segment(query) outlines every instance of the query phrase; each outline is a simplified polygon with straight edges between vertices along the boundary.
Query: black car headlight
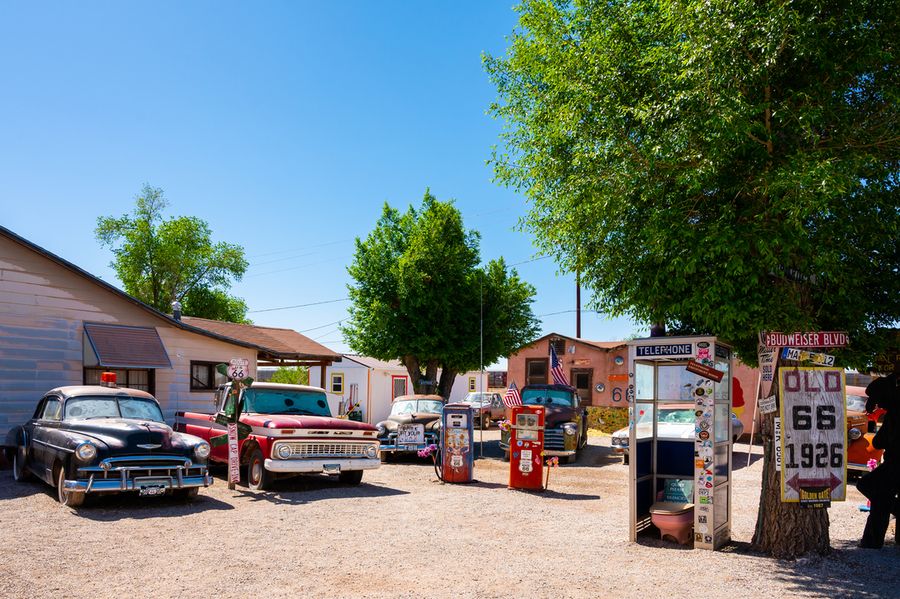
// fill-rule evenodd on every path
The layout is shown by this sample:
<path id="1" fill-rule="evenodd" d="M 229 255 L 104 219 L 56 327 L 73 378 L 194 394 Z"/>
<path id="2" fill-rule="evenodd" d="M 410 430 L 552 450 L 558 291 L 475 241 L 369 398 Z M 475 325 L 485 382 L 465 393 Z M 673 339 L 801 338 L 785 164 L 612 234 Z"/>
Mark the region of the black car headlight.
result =
<path id="1" fill-rule="evenodd" d="M 87 441 L 79 444 L 75 449 L 75 454 L 78 459 L 85 462 L 92 460 L 97 456 L 97 447 L 92 443 Z"/>
<path id="2" fill-rule="evenodd" d="M 197 459 L 203 460 L 207 459 L 211 452 L 211 447 L 209 443 L 205 441 L 197 444 L 194 449 L 194 454 Z"/>
<path id="3" fill-rule="evenodd" d="M 848 434 L 848 435 L 851 440 L 855 440 L 859 439 L 862 435 L 862 433 L 859 428 L 854 427 L 849 429 Z"/>
<path id="4" fill-rule="evenodd" d="M 387 431 L 386 427 L 383 423 L 379 423 L 376 428 L 377 428 L 377 433 L 378 437 L 382 437 L 386 435 Z"/>

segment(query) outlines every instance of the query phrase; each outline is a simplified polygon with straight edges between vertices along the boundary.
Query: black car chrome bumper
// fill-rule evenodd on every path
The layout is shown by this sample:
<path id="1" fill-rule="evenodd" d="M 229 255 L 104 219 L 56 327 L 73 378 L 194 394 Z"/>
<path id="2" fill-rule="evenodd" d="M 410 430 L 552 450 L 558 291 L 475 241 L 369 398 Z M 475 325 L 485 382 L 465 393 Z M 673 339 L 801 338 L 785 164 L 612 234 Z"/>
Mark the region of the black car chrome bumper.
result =
<path id="1" fill-rule="evenodd" d="M 393 434 L 388 437 L 383 437 L 379 439 L 381 453 L 408 452 L 423 450 L 429 446 L 438 444 L 438 436 L 434 433 L 425 433 L 425 439 L 424 443 L 416 444 L 401 444 L 397 443 L 397 435 Z"/>
<path id="2" fill-rule="evenodd" d="M 150 487 L 172 490 L 205 487 L 214 483 L 205 464 L 194 464 L 190 459 L 179 456 L 152 455 L 154 456 L 131 456 L 108 458 L 100 461 L 98 465 L 77 468 L 78 478 L 64 481 L 65 490 L 72 492 L 107 492 L 138 491 Z"/>

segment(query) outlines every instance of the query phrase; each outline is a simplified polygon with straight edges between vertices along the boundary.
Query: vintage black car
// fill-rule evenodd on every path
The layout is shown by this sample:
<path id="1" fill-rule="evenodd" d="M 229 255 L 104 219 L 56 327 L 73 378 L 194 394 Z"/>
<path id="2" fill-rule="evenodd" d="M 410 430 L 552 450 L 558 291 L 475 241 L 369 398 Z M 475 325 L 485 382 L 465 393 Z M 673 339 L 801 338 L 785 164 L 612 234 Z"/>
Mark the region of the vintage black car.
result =
<path id="1" fill-rule="evenodd" d="M 580 405 L 580 399 L 575 388 L 564 385 L 533 384 L 522 387 L 521 396 L 524 405 L 545 406 L 545 421 L 544 430 L 545 456 L 559 456 L 562 463 L 569 463 L 577 461 L 579 452 L 587 443 L 587 410 Z M 500 446 L 504 451 L 504 459 L 509 460 L 509 432 L 505 430 L 501 432 Z"/>
<path id="2" fill-rule="evenodd" d="M 73 507 L 81 505 L 88 493 L 135 492 L 143 496 L 171 494 L 188 499 L 195 497 L 200 489 L 213 483 L 206 466 L 211 446 L 205 441 L 192 435 L 175 432 L 165 422 L 159 405 L 153 396 L 143 391 L 105 386 L 71 386 L 52 389 L 41 399 L 31 420 L 11 430 L 5 444 L 10 448 L 14 480 L 22 481 L 33 475 L 56 487 L 59 503 Z"/>
<path id="3" fill-rule="evenodd" d="M 378 435 L 382 459 L 386 461 L 391 454 L 417 451 L 439 442 L 442 410 L 446 402 L 442 396 L 418 394 L 399 396 L 393 401 L 388 419 L 377 424 Z"/>

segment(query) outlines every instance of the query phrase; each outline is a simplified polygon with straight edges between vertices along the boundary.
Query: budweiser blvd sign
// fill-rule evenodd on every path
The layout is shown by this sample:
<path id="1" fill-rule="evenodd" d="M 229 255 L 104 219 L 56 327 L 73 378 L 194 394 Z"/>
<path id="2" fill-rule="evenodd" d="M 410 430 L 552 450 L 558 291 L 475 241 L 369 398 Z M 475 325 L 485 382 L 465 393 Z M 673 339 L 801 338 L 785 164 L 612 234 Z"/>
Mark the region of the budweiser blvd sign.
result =
<path id="1" fill-rule="evenodd" d="M 849 335 L 845 332 L 833 332 L 797 332 L 793 333 L 771 332 L 766 332 L 762 334 L 762 344 L 767 347 L 821 348 L 824 347 L 846 347 L 849 343 Z"/>

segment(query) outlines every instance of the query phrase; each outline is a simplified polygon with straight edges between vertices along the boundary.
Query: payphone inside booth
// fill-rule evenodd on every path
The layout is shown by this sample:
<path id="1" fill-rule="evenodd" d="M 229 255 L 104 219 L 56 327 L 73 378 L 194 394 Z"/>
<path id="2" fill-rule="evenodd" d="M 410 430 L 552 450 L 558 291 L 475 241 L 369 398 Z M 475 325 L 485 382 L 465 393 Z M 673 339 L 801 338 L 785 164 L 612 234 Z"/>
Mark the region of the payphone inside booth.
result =
<path id="1" fill-rule="evenodd" d="M 730 347 L 710 335 L 637 339 L 628 343 L 629 359 L 629 490 L 630 540 L 636 542 L 641 535 L 648 534 L 703 549 L 715 549 L 730 541 L 732 476 L 732 397 L 733 355 Z"/>
<path id="2" fill-rule="evenodd" d="M 541 407 L 524 405 L 513 407 L 509 441 L 510 471 L 509 488 L 514 489 L 543 490 L 544 486 L 543 468 L 544 426 L 545 410 Z"/>
<path id="3" fill-rule="evenodd" d="M 441 443 L 440 448 L 442 480 L 446 482 L 457 483 L 465 483 L 472 482 L 474 461 L 472 409 L 468 404 L 446 404 L 442 410 Z"/>

